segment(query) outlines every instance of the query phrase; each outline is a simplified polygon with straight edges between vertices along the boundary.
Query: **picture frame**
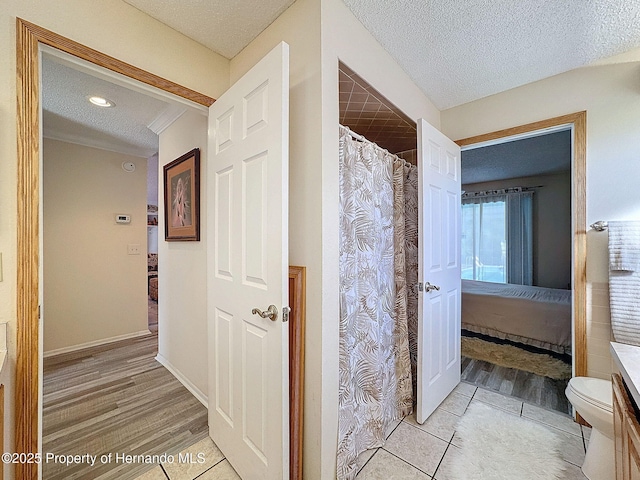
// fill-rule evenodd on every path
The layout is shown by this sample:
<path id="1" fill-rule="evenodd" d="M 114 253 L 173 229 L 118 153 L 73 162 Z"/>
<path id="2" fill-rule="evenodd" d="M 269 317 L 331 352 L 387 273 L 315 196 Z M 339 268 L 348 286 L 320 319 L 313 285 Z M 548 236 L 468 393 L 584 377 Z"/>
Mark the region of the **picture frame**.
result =
<path id="1" fill-rule="evenodd" d="M 165 241 L 200 241 L 200 149 L 196 147 L 163 167 L 164 179 L 164 207 Z"/>

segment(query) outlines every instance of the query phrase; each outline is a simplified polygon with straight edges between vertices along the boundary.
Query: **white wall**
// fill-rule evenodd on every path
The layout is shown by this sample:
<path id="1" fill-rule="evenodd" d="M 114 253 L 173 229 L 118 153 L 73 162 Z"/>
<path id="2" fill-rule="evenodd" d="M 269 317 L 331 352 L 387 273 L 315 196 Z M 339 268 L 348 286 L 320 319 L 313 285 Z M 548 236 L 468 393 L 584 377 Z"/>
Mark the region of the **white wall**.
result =
<path id="1" fill-rule="evenodd" d="M 158 181 L 159 177 L 158 166 L 158 153 L 152 156 L 147 159 L 147 205 L 158 205 L 158 198 L 159 200 L 158 190 L 159 186 Z"/>
<path id="2" fill-rule="evenodd" d="M 588 284 L 587 317 L 588 375 L 608 379 L 612 368 L 608 343 L 611 338 L 608 293 L 607 234 L 590 231 L 588 225 L 598 220 L 630 220 L 640 218 L 640 196 L 638 192 L 638 179 L 640 175 L 640 145 L 638 141 L 640 129 L 640 51 L 625 56 L 625 63 L 613 63 L 579 69 L 457 107 L 442 112 L 442 131 L 453 139 L 459 139 L 583 110 L 587 110 L 587 225 L 582 226 L 587 229 L 587 280 Z"/>
<path id="3" fill-rule="evenodd" d="M 231 61 L 231 78 L 233 82 L 283 39 L 290 45 L 291 81 L 290 100 L 290 264 L 307 266 L 307 321 L 305 347 L 305 406 L 304 471 L 315 478 L 334 478 L 336 469 L 338 381 L 338 167 L 338 61 L 342 60 L 413 119 L 422 117 L 439 127 L 439 112 L 343 4 L 340 0 L 298 0 L 264 32 Z"/>
<path id="4" fill-rule="evenodd" d="M 335 476 L 337 429 L 338 376 L 339 308 L 339 149 L 338 145 L 339 101 L 338 62 L 344 63 L 408 116 L 414 119 L 423 118 L 436 127 L 440 127 L 440 114 L 431 101 L 423 94 L 398 65 L 355 17 L 341 0 L 322 0 L 322 173 L 322 210 L 321 214 L 322 240 L 322 326 L 310 334 L 322 336 L 323 386 L 322 392 L 327 411 L 323 440 L 327 446 L 327 458 L 323 457 L 323 479 Z"/>
<path id="5" fill-rule="evenodd" d="M 43 148 L 44 188 L 44 303 L 43 316 L 45 353 L 98 342 L 114 338 L 147 333 L 146 184 L 146 159 L 53 140 L 45 139 Z M 131 224 L 115 224 L 115 213 L 131 214 Z M 123 170 L 122 165 L 124 161 L 136 163 L 136 170 L 130 173 Z M 139 245 L 140 255 L 128 255 L 128 244 Z"/>
<path id="6" fill-rule="evenodd" d="M 571 247 L 572 243 L 571 222 L 571 181 L 570 172 L 558 174 L 534 176 L 496 181 L 462 185 L 463 190 L 471 192 L 516 187 L 542 187 L 534 190 L 533 201 L 533 285 L 550 288 L 567 289 L 571 282 Z M 463 154 L 463 170 L 464 168 L 464 152 Z"/>
<path id="7" fill-rule="evenodd" d="M 164 185 L 159 189 L 158 262 L 158 325 L 159 347 L 158 360 L 166 366 L 202 401 L 206 401 L 208 392 L 207 373 L 208 367 L 206 301 L 207 274 L 206 270 L 207 252 L 206 224 L 200 223 L 200 241 L 176 242 L 165 242 L 164 237 Z M 206 219 L 207 185 L 207 117 L 198 112 L 188 111 L 159 135 L 159 177 L 163 183 L 163 166 L 195 148 L 200 148 L 200 219 Z"/>
<path id="8" fill-rule="evenodd" d="M 158 153 L 147 159 L 147 205 L 158 206 L 159 198 L 158 192 L 159 184 L 159 180 Z M 147 225 L 147 252 L 149 253 L 158 254 L 158 244 L 159 234 L 157 225 Z M 157 219 L 157 214 L 155 218 Z"/>
<path id="9" fill-rule="evenodd" d="M 322 108 L 320 58 L 320 0 L 298 0 L 231 61 L 231 83 L 236 80 L 282 40 L 290 45 L 290 130 L 289 153 L 290 157 L 289 208 L 289 264 L 307 267 L 307 308 L 305 350 L 304 465 L 305 478 L 335 478 L 336 426 L 337 396 L 327 390 L 326 383 L 335 377 L 332 369 L 327 373 L 326 365 L 334 361 L 324 349 L 322 303 L 323 299 L 322 226 L 322 167 L 321 122 Z"/>
<path id="10" fill-rule="evenodd" d="M 344 63 L 410 118 L 415 120 L 423 118 L 438 129 L 440 125 L 440 113 L 432 102 L 415 84 L 397 63 L 354 16 L 341 0 L 322 0 L 322 46 L 323 62 L 322 66 L 323 84 L 323 107 L 326 111 L 324 128 L 334 127 L 339 114 L 332 111 L 338 112 L 339 106 L 338 96 L 333 99 L 333 90 L 338 91 L 337 60 Z"/>
<path id="11" fill-rule="evenodd" d="M 16 94 L 16 17 L 20 17 L 131 64 L 192 89 L 216 98 L 228 87 L 229 61 L 120 0 L 97 0 L 89 2 L 82 0 L 1 0 L 0 15 L 0 44 L 4 47 L 0 58 L 0 156 L 3 160 L 0 164 L 0 251 L 2 255 L 3 276 L 0 285 L 0 322 L 8 322 L 8 360 L 0 380 L 5 386 L 5 450 L 12 451 L 14 424 L 14 388 L 16 343 L 17 211 L 16 173 L 17 169 Z M 13 469 L 6 467 L 6 478 L 12 478 Z"/>

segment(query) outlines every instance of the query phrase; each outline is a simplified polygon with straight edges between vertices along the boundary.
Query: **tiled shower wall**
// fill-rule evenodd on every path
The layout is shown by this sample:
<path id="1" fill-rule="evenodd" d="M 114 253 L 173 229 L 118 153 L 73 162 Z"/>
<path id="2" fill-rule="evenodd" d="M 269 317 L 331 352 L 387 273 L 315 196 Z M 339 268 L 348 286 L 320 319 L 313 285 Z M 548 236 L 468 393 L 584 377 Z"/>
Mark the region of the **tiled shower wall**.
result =
<path id="1" fill-rule="evenodd" d="M 611 329 L 611 324 L 609 298 L 609 283 L 602 283 L 595 282 L 587 284 L 587 376 L 605 379 L 610 379 L 613 367 L 609 342 L 613 340 Z"/>

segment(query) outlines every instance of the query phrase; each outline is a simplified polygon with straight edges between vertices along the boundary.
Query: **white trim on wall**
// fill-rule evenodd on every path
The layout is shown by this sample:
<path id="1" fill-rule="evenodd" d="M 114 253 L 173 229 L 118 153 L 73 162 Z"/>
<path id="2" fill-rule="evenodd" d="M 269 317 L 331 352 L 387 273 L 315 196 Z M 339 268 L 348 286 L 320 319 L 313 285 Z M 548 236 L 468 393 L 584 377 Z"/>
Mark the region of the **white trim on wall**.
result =
<path id="1" fill-rule="evenodd" d="M 86 136 L 57 131 L 53 128 L 48 130 L 46 135 L 43 134 L 43 138 L 45 138 L 81 146 L 118 153 L 124 155 L 137 157 L 146 159 L 157 153 L 157 148 L 153 149 L 143 147 L 118 145 L 114 142 L 103 140 L 91 139 Z"/>
<path id="2" fill-rule="evenodd" d="M 202 392 L 168 361 L 161 355 L 159 354 L 154 358 L 169 371 L 189 392 L 195 396 L 198 401 L 208 409 L 208 397 Z"/>
<path id="3" fill-rule="evenodd" d="M 107 344 L 119 341 L 135 338 L 146 336 L 152 333 L 148 330 L 142 330 L 144 331 L 135 332 L 93 341 L 71 346 L 48 351 L 43 353 L 43 358 L 46 358 L 66 353 L 74 352 L 83 349 Z"/>

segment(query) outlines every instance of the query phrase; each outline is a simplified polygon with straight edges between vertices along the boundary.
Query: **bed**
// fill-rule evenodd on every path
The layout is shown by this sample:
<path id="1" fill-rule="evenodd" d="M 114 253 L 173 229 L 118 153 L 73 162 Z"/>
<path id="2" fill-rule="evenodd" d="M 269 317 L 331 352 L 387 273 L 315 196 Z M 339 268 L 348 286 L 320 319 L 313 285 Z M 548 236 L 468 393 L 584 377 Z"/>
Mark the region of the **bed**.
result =
<path id="1" fill-rule="evenodd" d="M 530 345 L 561 353 L 571 353 L 571 291 L 531 286 L 495 283 L 467 280 L 462 280 L 462 329 Z"/>

